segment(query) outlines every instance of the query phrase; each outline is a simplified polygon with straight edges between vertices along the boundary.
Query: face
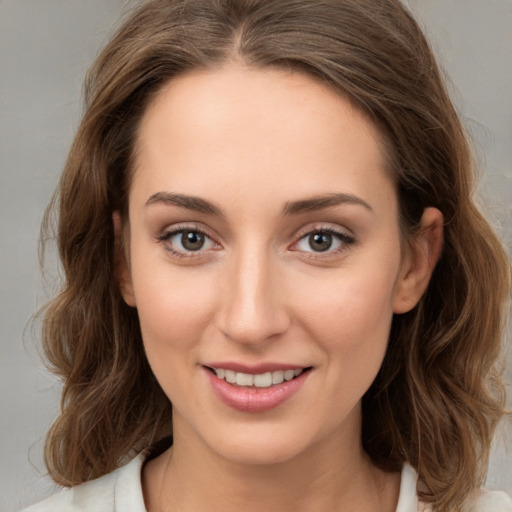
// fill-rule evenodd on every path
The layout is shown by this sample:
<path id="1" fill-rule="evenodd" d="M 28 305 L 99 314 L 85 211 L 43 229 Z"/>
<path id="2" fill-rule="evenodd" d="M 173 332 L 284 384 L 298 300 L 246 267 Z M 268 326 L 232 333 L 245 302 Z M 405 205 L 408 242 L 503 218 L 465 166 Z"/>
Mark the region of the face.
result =
<path id="1" fill-rule="evenodd" d="M 137 308 L 147 357 L 157 379 L 173 405 L 175 443 L 184 438 L 212 453 L 239 462 L 262 463 L 285 461 L 333 443 L 359 444 L 361 398 L 374 379 L 384 358 L 393 313 L 410 309 L 418 298 L 405 285 L 413 272 L 411 258 L 402 255 L 395 189 L 390 179 L 376 127 L 344 98 L 302 74 L 276 70 L 251 70 L 233 66 L 213 71 L 196 71 L 173 80 L 156 97 L 143 118 L 139 134 L 136 165 L 129 196 L 128 248 L 121 286 L 126 302 Z"/>

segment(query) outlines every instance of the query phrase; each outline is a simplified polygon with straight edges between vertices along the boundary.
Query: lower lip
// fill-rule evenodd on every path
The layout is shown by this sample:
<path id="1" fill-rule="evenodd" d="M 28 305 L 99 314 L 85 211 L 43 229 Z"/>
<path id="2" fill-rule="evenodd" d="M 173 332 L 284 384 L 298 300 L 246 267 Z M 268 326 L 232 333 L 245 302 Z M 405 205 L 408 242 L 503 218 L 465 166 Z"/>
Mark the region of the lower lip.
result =
<path id="1" fill-rule="evenodd" d="M 255 413 L 268 411 L 278 407 L 298 392 L 304 383 L 309 373 L 309 370 L 303 372 L 298 376 L 291 380 L 265 388 L 235 386 L 222 379 L 218 378 L 213 372 L 205 368 L 208 377 L 212 386 L 213 390 L 219 399 L 226 405 L 238 411 Z"/>

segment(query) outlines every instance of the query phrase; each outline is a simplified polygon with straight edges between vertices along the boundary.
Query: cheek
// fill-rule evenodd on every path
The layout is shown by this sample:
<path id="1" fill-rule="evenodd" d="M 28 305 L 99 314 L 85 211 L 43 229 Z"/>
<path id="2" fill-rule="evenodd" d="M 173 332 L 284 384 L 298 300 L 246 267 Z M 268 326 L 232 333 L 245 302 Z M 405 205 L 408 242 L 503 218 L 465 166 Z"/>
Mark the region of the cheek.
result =
<path id="1" fill-rule="evenodd" d="M 345 278 L 343 285 L 331 286 L 328 293 L 323 294 L 322 300 L 310 305 L 310 322 L 307 327 L 310 336 L 316 340 L 317 347 L 325 364 L 326 371 L 323 375 L 323 388 L 331 391 L 331 401 L 325 405 L 330 408 L 334 420 L 355 407 L 374 380 L 381 366 L 387 350 L 392 317 L 392 282 L 387 275 L 379 278 L 375 274 L 368 279 Z M 338 404 L 336 408 L 332 408 L 334 403 Z"/>
<path id="2" fill-rule="evenodd" d="M 155 353 L 159 357 L 172 360 L 172 354 L 182 350 L 187 350 L 196 342 L 200 334 L 211 315 L 212 304 L 215 299 L 215 285 L 207 275 L 197 275 L 198 272 L 173 267 L 164 261 L 163 264 L 156 264 L 137 270 L 133 274 L 134 288 L 139 318 L 145 347 L 149 358 Z"/>
<path id="3" fill-rule="evenodd" d="M 352 266 L 348 265 L 332 276 L 321 283 L 308 283 L 304 289 L 315 290 L 319 292 L 302 301 L 298 315 L 303 319 L 303 327 L 307 330 L 309 337 L 316 340 L 317 347 L 329 366 L 326 385 L 336 389 L 343 388 L 351 396 L 356 397 L 364 393 L 375 377 L 381 365 L 386 352 L 393 313 L 393 300 L 396 276 L 398 272 L 399 258 L 390 258 L 386 265 L 380 265 L 367 261 L 360 265 L 361 260 Z M 304 293 L 297 290 L 297 296 L 307 297 Z"/>
<path id="4" fill-rule="evenodd" d="M 360 335 L 366 332 L 369 336 L 373 331 L 379 338 L 388 332 L 392 314 L 394 283 L 391 275 L 385 275 L 377 276 L 370 272 L 360 276 L 353 274 L 330 279 L 323 285 L 321 293 L 308 297 L 304 294 L 300 306 L 302 311 L 301 316 L 308 321 L 312 329 L 322 331 L 326 335 L 321 337 L 333 343 L 339 343 L 340 336 L 347 343 L 361 343 Z M 309 290 L 314 289 L 312 285 Z"/>
<path id="5" fill-rule="evenodd" d="M 196 403 L 198 395 L 191 392 L 193 384 L 190 380 L 190 368 L 196 366 L 200 353 L 201 343 L 211 324 L 212 310 L 212 303 L 215 299 L 215 289 L 206 276 L 191 275 L 188 269 L 172 268 L 166 263 L 162 265 L 153 265 L 150 273 L 145 270 L 134 274 L 134 287 L 144 347 L 148 361 L 156 378 L 166 395 L 176 408 L 186 408 L 192 401 Z"/>

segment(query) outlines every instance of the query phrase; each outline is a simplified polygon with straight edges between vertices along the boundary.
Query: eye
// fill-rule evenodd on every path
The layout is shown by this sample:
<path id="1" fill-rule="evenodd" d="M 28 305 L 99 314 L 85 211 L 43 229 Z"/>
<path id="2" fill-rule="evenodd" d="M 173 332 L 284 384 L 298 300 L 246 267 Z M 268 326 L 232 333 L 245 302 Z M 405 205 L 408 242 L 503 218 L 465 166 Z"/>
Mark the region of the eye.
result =
<path id="1" fill-rule="evenodd" d="M 335 238 L 331 233 L 319 232 L 318 233 L 314 233 L 302 238 L 298 244 L 298 248 L 305 251 L 312 250 L 315 252 L 325 252 L 331 249 L 335 249 L 340 245 L 340 241 Z"/>
<path id="2" fill-rule="evenodd" d="M 170 240 L 173 245 L 181 250 L 190 251 L 198 251 L 202 249 L 207 241 L 207 237 L 202 233 L 194 231 L 183 231 L 174 235 Z"/>
<path id="3" fill-rule="evenodd" d="M 158 238 L 159 241 L 165 244 L 167 250 L 178 256 L 188 256 L 197 253 L 204 252 L 216 248 L 217 244 L 206 234 L 202 231 L 196 228 L 188 228 L 176 227 L 178 228 L 166 232 L 159 237 Z"/>
<path id="4" fill-rule="evenodd" d="M 355 242 L 353 237 L 345 233 L 337 231 L 331 228 L 324 228 L 311 231 L 300 238 L 292 247 L 292 249 L 311 253 L 330 253 L 342 251 L 347 248 L 347 246 Z"/>

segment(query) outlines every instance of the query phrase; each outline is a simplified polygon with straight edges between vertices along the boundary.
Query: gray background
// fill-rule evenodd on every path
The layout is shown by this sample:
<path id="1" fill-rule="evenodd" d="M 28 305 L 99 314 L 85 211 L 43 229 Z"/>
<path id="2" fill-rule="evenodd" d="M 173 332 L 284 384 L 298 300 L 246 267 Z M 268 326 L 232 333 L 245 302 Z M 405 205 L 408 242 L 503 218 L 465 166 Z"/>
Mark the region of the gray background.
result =
<path id="1" fill-rule="evenodd" d="M 45 300 L 37 258 L 38 229 L 43 210 L 52 192 L 80 117 L 81 84 L 85 71 L 126 6 L 124 0 L 0 0 L 0 412 L 0 512 L 11 512 L 48 494 L 53 489 L 42 464 L 43 435 L 58 410 L 59 386 L 43 369 L 37 354 L 37 328 L 28 324 L 31 315 Z M 409 0 L 409 5 L 417 13 L 450 77 L 453 98 L 473 137 L 483 177 L 480 190 L 482 204 L 511 248 L 512 234 L 512 0 Z M 487 484 L 512 492 L 512 421 L 501 426 L 495 445 Z"/>

